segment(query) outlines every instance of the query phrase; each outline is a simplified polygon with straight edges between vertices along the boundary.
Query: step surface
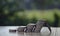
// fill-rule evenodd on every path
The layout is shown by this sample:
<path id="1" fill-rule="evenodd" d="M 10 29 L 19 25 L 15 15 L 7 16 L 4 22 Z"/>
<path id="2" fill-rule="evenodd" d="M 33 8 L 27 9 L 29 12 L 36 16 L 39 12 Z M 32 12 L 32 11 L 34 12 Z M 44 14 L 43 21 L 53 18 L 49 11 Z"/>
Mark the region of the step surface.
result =
<path id="1" fill-rule="evenodd" d="M 15 32 L 11 33 L 10 34 L 9 29 L 16 29 L 20 26 L 0 26 L 0 36 L 60 36 L 60 27 L 51 27 L 52 31 L 51 34 L 49 31 L 47 27 L 44 27 L 42 28 L 40 33 L 36 33 L 32 32 L 33 33 L 29 32 L 31 33 L 21 32 L 17 32 L 13 33 Z"/>

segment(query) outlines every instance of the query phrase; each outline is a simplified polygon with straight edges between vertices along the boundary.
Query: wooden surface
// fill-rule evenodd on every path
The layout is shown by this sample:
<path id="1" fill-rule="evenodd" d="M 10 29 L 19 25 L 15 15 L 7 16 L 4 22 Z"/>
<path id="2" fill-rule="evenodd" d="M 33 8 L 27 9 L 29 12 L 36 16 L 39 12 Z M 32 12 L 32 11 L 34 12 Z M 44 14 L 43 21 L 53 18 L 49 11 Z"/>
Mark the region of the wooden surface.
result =
<path id="1" fill-rule="evenodd" d="M 60 28 L 58 27 L 51 27 L 52 30 L 51 34 L 49 31 L 47 27 L 44 27 L 42 28 L 40 33 L 31 33 L 19 32 L 9 32 L 9 29 L 15 29 L 19 27 L 17 26 L 0 26 L 0 36 L 60 36 Z"/>

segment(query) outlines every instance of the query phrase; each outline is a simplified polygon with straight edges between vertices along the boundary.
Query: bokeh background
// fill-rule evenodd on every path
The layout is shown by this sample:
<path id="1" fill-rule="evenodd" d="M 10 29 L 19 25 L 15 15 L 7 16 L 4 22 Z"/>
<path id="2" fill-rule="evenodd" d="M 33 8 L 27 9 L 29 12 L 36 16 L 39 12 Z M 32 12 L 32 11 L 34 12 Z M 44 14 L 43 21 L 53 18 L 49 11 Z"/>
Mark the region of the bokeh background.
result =
<path id="1" fill-rule="evenodd" d="M 44 18 L 48 20 L 50 26 L 55 27 L 60 27 L 60 0 L 0 0 L 0 26 L 16 26 L 27 25 L 29 23 L 36 23 L 37 21 L 38 20 Z"/>

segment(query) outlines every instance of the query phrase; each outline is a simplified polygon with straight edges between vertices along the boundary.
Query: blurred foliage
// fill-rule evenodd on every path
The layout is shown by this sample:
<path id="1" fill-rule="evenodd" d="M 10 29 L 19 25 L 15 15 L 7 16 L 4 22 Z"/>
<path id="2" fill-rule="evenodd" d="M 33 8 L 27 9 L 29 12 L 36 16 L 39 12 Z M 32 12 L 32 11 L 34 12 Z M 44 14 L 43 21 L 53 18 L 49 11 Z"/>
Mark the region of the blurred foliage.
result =
<path id="1" fill-rule="evenodd" d="M 59 17 L 55 12 L 54 17 L 55 20 L 54 21 L 54 27 L 58 27 L 59 21 Z"/>
<path id="2" fill-rule="evenodd" d="M 60 18 L 60 14 L 59 10 L 57 11 L 58 10 L 51 11 L 53 10 L 45 10 L 42 14 L 40 10 L 32 10 L 34 11 L 29 11 L 21 12 L 17 12 L 13 15 L 15 16 L 9 17 L 10 19 L 8 21 L 7 25 L 16 25 L 14 26 L 21 25 L 27 25 L 29 23 L 36 23 L 37 21 L 38 20 L 44 18 L 46 18 L 48 20 L 49 24 L 49 25 L 53 26 L 57 25 L 55 26 L 59 26 L 59 22 L 58 21 L 60 20 L 56 19 L 56 18 Z M 55 13 L 56 15 L 59 17 L 55 17 Z M 57 20 L 57 22 L 55 21 Z M 57 24 L 54 24 L 55 23 Z"/>
<path id="3" fill-rule="evenodd" d="M 10 21 L 9 17 L 12 17 L 13 16 L 15 12 L 20 11 L 24 11 L 24 10 L 20 8 L 20 10 L 18 7 L 16 1 L 18 0 L 0 0 L 0 18 L 1 16 L 0 21 L 0 25 L 8 25 L 8 21 L 10 25 Z M 12 21 L 11 20 L 11 22 L 12 22 Z"/>
<path id="4" fill-rule="evenodd" d="M 42 13 L 43 9 L 42 11 L 40 10 L 30 10 L 32 11 L 28 10 L 30 11 L 26 10 L 28 11 L 24 10 L 24 0 L 0 0 L 0 18 L 1 16 L 0 21 L 0 25 L 11 25 L 12 27 L 12 25 L 16 26 L 19 25 L 17 26 L 22 25 L 27 25 L 29 23 L 36 23 L 37 21 L 38 20 L 44 18 L 46 18 L 50 24 L 51 26 L 55 26 L 56 24 L 52 24 L 55 23 L 57 21 L 58 21 L 58 20 L 58 18 L 60 22 L 60 11 L 59 13 L 60 10 L 55 9 L 53 10 L 44 10 L 44 13 L 43 11 Z M 46 5 L 50 5 L 54 3 L 54 0 L 42 0 L 42 2 L 38 1 L 40 0 L 35 0 L 34 3 L 34 4 L 38 5 L 36 4 L 40 5 L 39 4 L 43 7 L 42 8 Z M 58 22 L 56 23 L 58 24 L 57 27 L 58 25 L 59 27 L 60 23 Z M 57 17 L 53 15 L 55 15 L 55 13 L 58 17 L 56 18 Z M 59 0 L 57 1 L 60 2 Z M 39 3 L 38 4 L 38 2 L 39 2 Z M 34 7 L 34 6 L 33 5 L 33 7 Z"/>

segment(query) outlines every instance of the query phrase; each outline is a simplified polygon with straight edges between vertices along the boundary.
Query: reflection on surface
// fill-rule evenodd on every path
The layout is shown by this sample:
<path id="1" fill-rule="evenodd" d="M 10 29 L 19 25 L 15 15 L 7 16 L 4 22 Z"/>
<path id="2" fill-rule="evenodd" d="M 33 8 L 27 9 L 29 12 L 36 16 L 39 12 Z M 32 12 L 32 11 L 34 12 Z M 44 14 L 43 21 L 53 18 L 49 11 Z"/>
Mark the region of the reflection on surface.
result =
<path id="1" fill-rule="evenodd" d="M 50 36 L 50 32 L 49 34 L 45 34 L 37 33 L 25 33 L 24 36 Z"/>
<path id="2" fill-rule="evenodd" d="M 50 34 L 46 34 L 36 33 L 25 33 L 21 32 L 23 33 L 18 33 L 18 36 L 50 36 L 52 34 L 48 33 Z"/>
<path id="3" fill-rule="evenodd" d="M 52 34 L 48 33 L 46 32 L 48 31 L 44 31 L 43 33 L 43 31 L 40 33 L 31 33 L 21 32 L 17 32 L 15 33 L 9 32 L 9 29 L 16 29 L 18 27 L 0 27 L 0 36 L 54 36 Z"/>

